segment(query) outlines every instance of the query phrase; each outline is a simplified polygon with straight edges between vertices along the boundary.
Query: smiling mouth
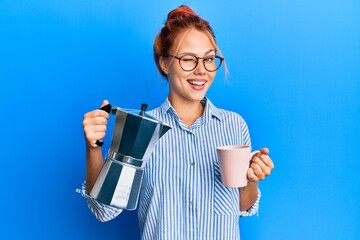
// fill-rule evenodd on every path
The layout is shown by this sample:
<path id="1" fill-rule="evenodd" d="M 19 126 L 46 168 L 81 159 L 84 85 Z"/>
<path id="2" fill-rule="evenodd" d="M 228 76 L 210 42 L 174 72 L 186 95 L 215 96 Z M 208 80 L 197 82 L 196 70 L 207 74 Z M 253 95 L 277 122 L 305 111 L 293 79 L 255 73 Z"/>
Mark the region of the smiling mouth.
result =
<path id="1" fill-rule="evenodd" d="M 202 81 L 188 81 L 191 85 L 200 86 L 206 85 L 204 84 L 207 82 Z"/>

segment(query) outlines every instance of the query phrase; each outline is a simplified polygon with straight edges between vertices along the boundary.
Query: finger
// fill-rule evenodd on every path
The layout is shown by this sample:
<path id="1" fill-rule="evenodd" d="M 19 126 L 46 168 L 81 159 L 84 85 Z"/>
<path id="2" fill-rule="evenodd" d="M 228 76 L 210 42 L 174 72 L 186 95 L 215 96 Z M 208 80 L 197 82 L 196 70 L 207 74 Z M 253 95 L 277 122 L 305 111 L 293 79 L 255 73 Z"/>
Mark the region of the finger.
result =
<path id="1" fill-rule="evenodd" d="M 260 155 L 259 157 L 264 164 L 272 170 L 274 168 L 274 164 L 273 162 L 268 155 Z"/>
<path id="2" fill-rule="evenodd" d="M 102 107 L 109 104 L 109 101 L 107 100 L 103 100 L 102 105 L 99 107 Z"/>
<path id="3" fill-rule="evenodd" d="M 101 134 L 100 138 L 101 137 L 102 138 L 105 136 L 106 132 L 106 125 L 85 125 L 84 128 L 84 133 L 87 140 L 90 141 L 93 139 L 100 139 L 99 136 L 97 135 Z"/>
<path id="4" fill-rule="evenodd" d="M 266 148 L 261 148 L 260 151 L 262 154 L 268 155 L 269 153 L 269 149 L 265 147 Z"/>
<path id="5" fill-rule="evenodd" d="M 256 153 L 253 157 L 251 161 L 256 157 L 260 158 L 268 167 L 272 169 L 274 168 L 274 164 L 268 155 L 269 153 L 269 149 L 267 148 L 262 148 L 259 153 Z"/>
<path id="6" fill-rule="evenodd" d="M 86 136 L 87 141 L 90 146 L 94 147 L 98 147 L 98 144 L 97 146 L 96 141 L 100 140 L 101 142 L 104 137 L 105 139 L 105 132 L 96 132 L 98 133 L 94 133 L 88 136 Z"/>
<path id="7" fill-rule="evenodd" d="M 87 118 L 100 117 L 100 116 L 104 117 L 109 118 L 109 113 L 107 113 L 107 112 L 100 109 L 96 109 L 96 110 L 91 111 L 87 113 L 84 115 L 84 119 Z M 109 104 L 108 100 L 103 100 L 103 101 L 100 108 L 104 106 Z"/>
<path id="8" fill-rule="evenodd" d="M 247 172 L 247 177 L 249 181 L 255 182 L 259 181 L 259 180 L 255 174 L 252 168 L 249 168 Z"/>
<path id="9" fill-rule="evenodd" d="M 265 178 L 265 174 L 263 173 L 261 168 L 258 164 L 254 163 L 252 163 L 251 166 L 251 168 L 258 179 L 263 180 Z"/>
<path id="10" fill-rule="evenodd" d="M 256 164 L 260 167 L 262 172 L 265 176 L 269 176 L 271 172 L 272 168 L 265 164 L 263 160 L 263 158 L 268 158 L 267 155 L 263 155 L 262 158 L 256 157 L 253 158 L 252 162 Z M 265 156 L 267 157 L 264 157 Z"/>
<path id="11" fill-rule="evenodd" d="M 98 109 L 87 113 L 84 115 L 84 119 L 88 119 L 98 117 L 103 117 L 107 119 L 110 117 L 109 113 L 108 113 L 105 111 Z"/>
<path id="12" fill-rule="evenodd" d="M 91 138 L 91 141 L 97 142 L 95 141 L 98 140 L 105 138 L 106 133 L 104 132 L 97 132 L 93 134 Z"/>
<path id="13" fill-rule="evenodd" d="M 102 138 L 105 136 L 106 132 L 106 126 L 102 125 L 98 125 L 94 126 L 87 126 L 84 128 L 84 132 L 85 136 L 88 140 L 97 139 L 99 139 L 99 137 L 98 135 L 100 134 Z"/>
<path id="14" fill-rule="evenodd" d="M 96 117 L 92 118 L 86 117 L 83 121 L 82 123 L 84 131 L 92 131 L 92 127 L 97 126 L 105 126 L 106 128 L 107 122 L 107 118 L 103 117 Z"/>
<path id="15" fill-rule="evenodd" d="M 89 144 L 90 146 L 95 148 L 100 147 L 103 145 L 101 143 L 104 141 L 101 139 L 99 140 L 93 140 L 89 142 Z"/>
<path id="16" fill-rule="evenodd" d="M 92 119 L 92 123 L 95 125 L 105 125 L 106 127 L 108 120 L 108 119 L 104 117 L 97 117 Z"/>
<path id="17" fill-rule="evenodd" d="M 89 118 L 84 121 L 89 125 L 107 125 L 107 118 L 103 117 L 92 117 L 94 118 Z"/>
<path id="18" fill-rule="evenodd" d="M 106 125 L 91 125 L 93 126 L 89 127 L 90 131 L 94 133 L 102 132 L 106 133 L 106 129 L 107 129 Z"/>

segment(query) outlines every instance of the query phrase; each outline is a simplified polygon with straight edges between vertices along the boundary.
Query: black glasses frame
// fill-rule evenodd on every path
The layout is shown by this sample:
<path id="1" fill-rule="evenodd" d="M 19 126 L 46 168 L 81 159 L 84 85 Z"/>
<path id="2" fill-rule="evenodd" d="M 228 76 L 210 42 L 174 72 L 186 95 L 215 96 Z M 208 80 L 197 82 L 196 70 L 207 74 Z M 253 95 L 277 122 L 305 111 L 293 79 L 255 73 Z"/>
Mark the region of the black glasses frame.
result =
<path id="1" fill-rule="evenodd" d="M 218 70 L 222 64 L 222 63 L 224 59 L 225 58 L 215 55 L 215 58 L 220 59 L 220 63 L 215 70 L 210 70 L 206 67 L 204 59 L 208 58 L 206 57 L 198 57 L 194 55 L 187 54 L 182 56 L 175 56 L 167 53 L 167 54 L 164 55 L 164 57 L 171 57 L 179 60 L 179 64 L 181 68 L 185 71 L 189 72 L 195 70 L 198 65 L 200 59 L 204 60 L 202 61 L 205 69 L 210 72 L 213 72 Z M 183 68 L 181 64 L 181 59 L 184 57 L 189 57 L 187 56 L 191 56 L 196 58 L 197 60 L 195 65 L 194 68 L 190 69 L 191 70 L 185 69 Z"/>

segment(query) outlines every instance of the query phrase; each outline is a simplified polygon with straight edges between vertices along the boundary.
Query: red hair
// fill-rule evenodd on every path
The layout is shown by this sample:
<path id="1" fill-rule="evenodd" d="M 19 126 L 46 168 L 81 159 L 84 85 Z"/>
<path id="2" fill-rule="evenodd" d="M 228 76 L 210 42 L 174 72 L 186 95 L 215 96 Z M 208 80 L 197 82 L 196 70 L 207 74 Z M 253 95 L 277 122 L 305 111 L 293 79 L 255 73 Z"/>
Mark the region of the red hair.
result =
<path id="1" fill-rule="evenodd" d="M 196 14 L 191 8 L 185 5 L 182 5 L 177 8 L 169 12 L 165 24 L 155 39 L 153 48 L 154 52 L 154 59 L 157 67 L 159 71 L 162 76 L 167 77 L 165 73 L 161 69 L 159 61 L 160 57 L 164 57 L 164 56 L 169 50 L 172 46 L 177 36 L 185 30 L 189 29 L 194 28 L 200 31 L 208 32 L 211 36 L 215 46 L 216 46 L 215 37 L 212 29 L 209 23 Z"/>

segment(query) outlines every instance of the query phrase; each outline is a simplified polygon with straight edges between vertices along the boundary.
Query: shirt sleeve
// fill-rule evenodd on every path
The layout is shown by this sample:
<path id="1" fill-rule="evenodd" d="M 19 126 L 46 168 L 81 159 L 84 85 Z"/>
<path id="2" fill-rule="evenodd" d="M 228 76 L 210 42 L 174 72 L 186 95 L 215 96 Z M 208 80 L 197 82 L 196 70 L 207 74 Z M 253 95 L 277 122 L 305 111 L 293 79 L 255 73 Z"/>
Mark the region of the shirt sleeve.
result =
<path id="1" fill-rule="evenodd" d="M 258 192 L 258 196 L 254 204 L 248 210 L 244 211 L 240 211 L 240 217 L 251 216 L 258 214 L 259 204 L 261 196 L 261 193 L 259 189 Z M 243 118 L 240 125 L 241 127 L 241 132 L 243 140 L 243 144 L 249 146 L 251 146 L 251 140 L 249 130 L 247 125 L 244 119 Z"/>
<path id="2" fill-rule="evenodd" d="M 251 146 L 251 140 L 249 130 L 247 125 L 244 119 L 242 117 L 241 119 L 240 125 L 241 129 L 241 133 L 243 141 L 243 145 Z"/>
<path id="3" fill-rule="evenodd" d="M 252 216 L 256 214 L 258 215 L 259 204 L 261 196 L 261 193 L 259 189 L 258 192 L 258 196 L 255 202 L 249 209 L 244 211 L 240 211 L 240 217 L 245 217 Z"/>
<path id="4" fill-rule="evenodd" d="M 123 209 L 118 208 L 107 205 L 100 202 L 88 195 L 86 191 L 86 182 L 84 182 L 81 189 L 77 189 L 76 192 L 80 193 L 86 200 L 89 208 L 91 211 L 99 221 L 104 222 L 111 220 L 118 216 L 122 211 Z"/>

